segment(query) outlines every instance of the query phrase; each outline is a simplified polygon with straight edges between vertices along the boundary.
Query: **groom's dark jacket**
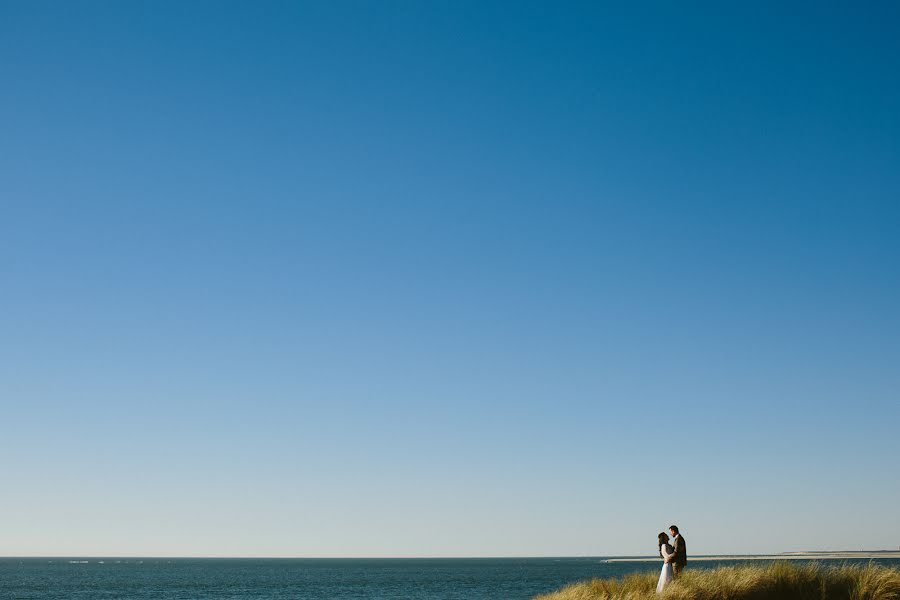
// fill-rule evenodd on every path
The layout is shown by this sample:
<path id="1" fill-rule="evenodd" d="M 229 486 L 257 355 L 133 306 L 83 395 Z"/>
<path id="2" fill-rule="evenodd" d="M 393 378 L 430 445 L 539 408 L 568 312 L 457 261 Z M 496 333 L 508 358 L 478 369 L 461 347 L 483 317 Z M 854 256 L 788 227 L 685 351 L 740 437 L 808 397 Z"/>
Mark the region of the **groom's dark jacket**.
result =
<path id="1" fill-rule="evenodd" d="M 683 566 L 687 563 L 686 544 L 684 538 L 679 534 L 674 541 L 674 548 L 675 558 L 673 559 L 673 563 Z"/>

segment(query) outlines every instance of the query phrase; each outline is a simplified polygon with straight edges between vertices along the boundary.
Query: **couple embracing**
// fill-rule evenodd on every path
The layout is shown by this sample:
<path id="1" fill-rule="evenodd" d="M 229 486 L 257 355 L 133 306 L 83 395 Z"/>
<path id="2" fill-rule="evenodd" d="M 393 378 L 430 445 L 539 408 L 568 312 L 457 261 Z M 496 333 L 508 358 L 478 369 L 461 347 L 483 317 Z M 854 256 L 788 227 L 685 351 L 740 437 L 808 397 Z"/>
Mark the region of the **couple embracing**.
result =
<path id="1" fill-rule="evenodd" d="M 678 577 L 687 562 L 686 546 L 684 538 L 679 533 L 679 528 L 675 525 L 671 525 L 669 529 L 673 539 L 671 545 L 669 542 L 669 536 L 662 531 L 658 536 L 659 552 L 664 561 L 657 588 L 657 592 L 661 593 L 666 585 Z"/>

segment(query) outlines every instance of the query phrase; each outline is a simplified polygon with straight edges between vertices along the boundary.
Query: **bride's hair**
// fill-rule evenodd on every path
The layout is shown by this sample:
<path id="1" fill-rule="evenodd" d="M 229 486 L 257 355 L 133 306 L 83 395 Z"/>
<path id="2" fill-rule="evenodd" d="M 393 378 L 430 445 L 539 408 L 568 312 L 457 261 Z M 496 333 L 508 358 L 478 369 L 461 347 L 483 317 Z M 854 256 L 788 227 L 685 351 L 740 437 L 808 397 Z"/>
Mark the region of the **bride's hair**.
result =
<path id="1" fill-rule="evenodd" d="M 662 558 L 663 554 L 662 556 L 661 546 L 664 544 L 668 543 L 669 537 L 666 533 L 662 532 L 658 534 L 658 548 L 660 549 L 659 553 Z"/>

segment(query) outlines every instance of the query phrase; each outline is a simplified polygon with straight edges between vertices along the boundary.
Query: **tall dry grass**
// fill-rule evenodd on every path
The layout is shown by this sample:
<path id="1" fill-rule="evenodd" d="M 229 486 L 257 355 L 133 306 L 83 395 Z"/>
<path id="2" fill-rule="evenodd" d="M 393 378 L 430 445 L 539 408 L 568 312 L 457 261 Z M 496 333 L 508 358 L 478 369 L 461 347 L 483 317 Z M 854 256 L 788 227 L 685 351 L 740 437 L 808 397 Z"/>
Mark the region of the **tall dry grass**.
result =
<path id="1" fill-rule="evenodd" d="M 864 566 L 849 565 L 824 567 L 816 563 L 790 564 L 786 562 L 775 562 L 765 565 L 747 565 L 720 567 L 713 569 L 689 568 L 661 594 L 656 593 L 658 573 L 635 574 L 619 579 L 598 579 L 568 586 L 554 593 L 538 596 L 535 600 L 792 600 L 900 600 L 900 569 L 871 564 Z"/>

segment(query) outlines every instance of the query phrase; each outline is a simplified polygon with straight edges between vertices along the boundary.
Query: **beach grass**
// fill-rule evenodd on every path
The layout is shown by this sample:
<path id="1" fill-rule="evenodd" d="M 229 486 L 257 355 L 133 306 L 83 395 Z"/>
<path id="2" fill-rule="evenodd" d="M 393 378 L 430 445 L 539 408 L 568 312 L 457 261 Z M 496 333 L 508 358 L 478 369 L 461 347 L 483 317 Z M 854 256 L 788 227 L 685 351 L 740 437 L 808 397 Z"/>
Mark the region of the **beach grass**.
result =
<path id="1" fill-rule="evenodd" d="M 596 579 L 567 586 L 556 592 L 539 596 L 534 600 L 610 600 L 614 599 L 641 600 L 894 600 L 900 600 L 900 569 L 882 566 L 873 563 L 862 565 L 823 566 L 815 562 L 796 564 L 785 562 L 776 562 L 766 565 L 748 565 L 726 566 L 712 569 L 688 568 L 660 594 L 655 593 L 659 573 L 632 574 L 618 579 Z"/>

